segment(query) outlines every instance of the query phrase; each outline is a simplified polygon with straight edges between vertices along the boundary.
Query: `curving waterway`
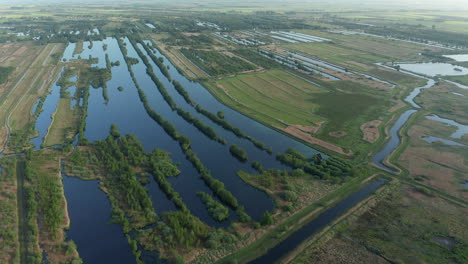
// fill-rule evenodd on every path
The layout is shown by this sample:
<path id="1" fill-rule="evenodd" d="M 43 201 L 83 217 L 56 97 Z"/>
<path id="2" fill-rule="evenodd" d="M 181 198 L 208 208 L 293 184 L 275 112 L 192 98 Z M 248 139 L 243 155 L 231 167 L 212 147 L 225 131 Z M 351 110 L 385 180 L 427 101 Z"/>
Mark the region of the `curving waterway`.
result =
<path id="1" fill-rule="evenodd" d="M 386 170 L 393 172 L 398 172 L 395 169 L 384 164 L 384 160 L 390 155 L 391 155 L 396 148 L 401 144 L 401 139 L 399 133 L 402 127 L 406 124 L 408 120 L 412 115 L 419 110 L 411 109 L 402 113 L 393 126 L 389 129 L 389 140 L 386 144 L 383 149 L 374 155 L 372 162 L 379 167 Z M 414 99 L 420 94 L 422 89 L 429 88 L 435 85 L 436 82 L 432 79 L 404 70 L 399 71 L 416 77 L 425 79 L 427 82 L 424 86 L 416 87 L 405 99 L 410 105 L 417 109 L 422 108 L 414 102 Z M 386 66 L 382 64 L 377 64 L 388 69 L 395 70 L 394 68 Z"/>

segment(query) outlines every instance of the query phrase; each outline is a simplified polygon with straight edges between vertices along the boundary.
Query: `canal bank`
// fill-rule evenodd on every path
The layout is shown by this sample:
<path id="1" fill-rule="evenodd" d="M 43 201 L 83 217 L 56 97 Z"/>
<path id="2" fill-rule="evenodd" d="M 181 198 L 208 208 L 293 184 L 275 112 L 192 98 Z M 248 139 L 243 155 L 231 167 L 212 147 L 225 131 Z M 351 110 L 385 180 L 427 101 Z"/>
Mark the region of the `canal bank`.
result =
<path id="1" fill-rule="evenodd" d="M 309 237 L 329 224 L 335 219 L 339 217 L 356 204 L 365 198 L 380 186 L 385 183 L 386 179 L 380 179 L 369 183 L 376 175 L 368 177 L 361 177 L 354 179 L 346 184 L 341 188 L 316 202 L 306 207 L 280 222 L 275 224 L 258 238 L 248 245 L 238 249 L 230 255 L 224 257 L 216 262 L 220 264 L 235 261 L 239 263 L 273 263 L 293 250 Z M 307 235 L 303 235 L 301 239 L 294 238 L 292 243 L 290 237 L 303 233 L 302 230 L 313 223 L 312 226 L 319 222 L 323 223 L 320 227 Z M 329 211 L 338 206 L 337 210 Z M 270 252 L 276 252 L 274 256 Z M 359 194 L 355 196 L 352 195 Z"/>

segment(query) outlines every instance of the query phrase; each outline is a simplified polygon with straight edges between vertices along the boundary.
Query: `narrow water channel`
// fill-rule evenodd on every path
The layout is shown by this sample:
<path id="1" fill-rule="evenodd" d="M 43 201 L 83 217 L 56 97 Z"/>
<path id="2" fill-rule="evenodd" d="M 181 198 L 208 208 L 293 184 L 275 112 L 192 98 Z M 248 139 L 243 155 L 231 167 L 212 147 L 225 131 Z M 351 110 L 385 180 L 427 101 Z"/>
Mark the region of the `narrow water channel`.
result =
<path id="1" fill-rule="evenodd" d="M 375 155 L 373 159 L 373 163 L 379 167 L 393 172 L 398 172 L 393 168 L 389 167 L 384 164 L 384 160 L 400 145 L 401 141 L 400 137 L 399 132 L 402 127 L 408 120 L 411 115 L 417 112 L 417 110 L 407 110 L 402 114 L 391 128 L 389 132 L 390 133 L 389 137 L 391 137 L 383 149 Z"/>
<path id="2" fill-rule="evenodd" d="M 394 168 L 389 167 L 384 164 L 384 160 L 390 155 L 391 155 L 396 148 L 400 145 L 401 139 L 399 133 L 401 129 L 406 123 L 410 117 L 419 110 L 411 109 L 406 111 L 400 116 L 392 127 L 389 131 L 389 136 L 390 138 L 382 150 L 375 154 L 372 161 L 379 167 L 388 171 L 397 172 Z M 405 99 L 405 101 L 412 105 L 415 109 L 420 109 L 420 106 L 415 103 L 414 100 L 421 92 L 421 89 L 429 88 L 435 85 L 435 80 L 416 74 L 407 71 L 401 70 L 399 71 L 419 78 L 427 80 L 426 85 L 420 87 L 416 87 Z M 394 68 L 386 66 L 382 64 L 376 64 L 388 69 L 395 70 Z"/>
<path id="3" fill-rule="evenodd" d="M 387 181 L 384 179 L 380 179 L 369 184 L 358 191 L 352 194 L 331 208 L 322 213 L 316 218 L 308 223 L 271 249 L 264 255 L 250 262 L 250 264 L 271 264 L 276 263 L 297 247 L 302 243 L 321 230 L 329 224 L 347 212 L 351 208 L 370 195 Z"/>
<path id="4" fill-rule="evenodd" d="M 40 149 L 43 142 L 45 136 L 47 135 L 48 129 L 51 124 L 52 120 L 52 116 L 55 112 L 60 98 L 60 87 L 54 82 L 50 93 L 45 100 L 41 110 L 42 110 L 38 117 L 36 121 L 36 129 L 38 132 L 38 136 L 30 140 L 34 145 L 34 150 Z M 59 78 L 63 72 L 63 67 L 62 71 L 58 78 Z"/>

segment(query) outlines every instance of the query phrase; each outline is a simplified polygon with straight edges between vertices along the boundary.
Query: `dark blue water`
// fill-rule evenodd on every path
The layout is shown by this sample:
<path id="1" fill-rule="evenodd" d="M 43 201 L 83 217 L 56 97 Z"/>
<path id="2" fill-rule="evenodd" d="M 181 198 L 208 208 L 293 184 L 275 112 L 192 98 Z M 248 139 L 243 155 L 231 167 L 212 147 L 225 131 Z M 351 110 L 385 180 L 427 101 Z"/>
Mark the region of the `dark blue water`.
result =
<path id="1" fill-rule="evenodd" d="M 183 172 L 178 177 L 169 179 L 171 181 L 180 181 L 180 187 L 173 186 L 181 195 L 194 215 L 204 220 L 208 224 L 216 226 L 220 225 L 211 218 L 200 200 L 196 195 L 196 191 L 210 192 L 193 167 L 186 159 L 177 142 L 167 135 L 159 125 L 149 117 L 140 101 L 137 90 L 132 81 L 123 57 L 119 50 L 117 40 L 107 41 L 108 46 L 107 51 L 112 60 L 120 60 L 121 65 L 111 69 L 113 78 L 107 83 L 108 89 L 109 102 L 105 105 L 101 89 L 90 88 L 90 93 L 85 136 L 91 141 L 105 139 L 109 134 L 110 124 L 116 124 L 122 135 L 129 134 L 135 134 L 142 143 L 146 150 L 150 151 L 157 147 L 169 152 L 173 160 L 180 163 L 179 169 Z M 149 88 L 146 92 L 149 99 L 158 94 L 156 89 L 146 73 L 146 69 L 142 64 L 134 65 L 134 70 L 138 79 L 142 78 L 140 86 Z M 152 196 L 153 204 L 166 208 L 172 208 L 174 204 L 163 196 Z M 129 56 L 137 58 L 136 53 L 128 42 Z M 155 100 L 153 104 L 164 103 L 163 99 L 159 97 L 159 101 Z M 117 90 L 118 85 L 125 89 L 121 92 Z M 158 209 L 155 213 L 162 213 Z M 159 188 L 156 183 L 153 187 Z M 92 47 L 97 48 L 98 44 Z"/>
<path id="2" fill-rule="evenodd" d="M 90 50 L 89 42 L 85 42 L 82 54 L 73 54 L 75 45 L 71 44 L 65 49 L 64 57 L 67 61 L 79 57 L 86 59 L 90 56 L 100 60 L 94 66 L 106 68 L 105 55 L 108 54 L 111 61 L 120 61 L 120 66 L 112 67 L 112 79 L 107 82 L 109 102 L 105 104 L 101 89 L 90 88 L 90 94 L 86 124 L 85 137 L 92 141 L 105 139 L 109 134 L 110 124 L 116 124 L 122 135 L 135 134 L 148 152 L 158 147 L 169 152 L 173 160 L 178 163 L 181 174 L 168 180 L 180 195 L 192 213 L 209 225 L 217 227 L 226 227 L 237 217 L 234 211 L 230 210 L 230 218 L 222 223 L 213 220 L 196 194 L 197 191 L 211 192 L 180 148 L 179 144 L 166 134 L 164 130 L 153 120 L 149 117 L 141 102 L 115 38 L 108 38 L 102 41 L 95 41 Z M 273 209 L 273 201 L 264 193 L 243 182 L 235 173 L 239 170 L 254 172 L 250 165 L 252 161 L 258 160 L 267 168 L 287 169 L 275 160 L 274 156 L 257 148 L 248 140 L 238 138 L 231 132 L 224 129 L 202 115 L 184 101 L 167 78 L 163 76 L 158 67 L 152 63 L 154 71 L 178 105 L 213 128 L 219 136 L 227 140 L 228 144 L 224 145 L 210 139 L 171 110 L 146 72 L 146 67 L 139 58 L 140 62 L 132 67 L 139 84 L 146 94 L 150 106 L 162 116 L 173 124 L 181 134 L 188 136 L 192 142 L 192 148 L 215 178 L 221 180 L 229 191 L 235 195 L 240 203 L 253 218 L 259 220 L 265 211 Z M 72 225 L 68 237 L 76 242 L 79 251 L 85 263 L 131 263 L 135 261 L 128 249 L 128 244 L 119 226 L 103 224 L 109 221 L 111 208 L 105 194 L 98 190 L 96 182 L 85 182 L 75 179 L 64 177 L 65 192 L 69 205 Z M 227 120 L 247 134 L 261 141 L 276 152 L 282 152 L 291 147 L 309 156 L 318 152 L 311 148 L 234 111 L 220 103 L 200 84 L 188 80 L 177 72 L 173 65 L 165 58 L 165 64 L 170 66 L 171 77 L 181 83 L 188 91 L 193 99 L 203 107 L 212 112 L 223 111 Z M 44 111 L 38 119 L 36 127 L 42 136 L 50 124 L 50 116 L 55 110 L 61 90 L 53 87 L 44 104 Z M 152 178 L 146 187 L 157 214 L 177 209 L 159 188 Z M 249 163 L 242 163 L 232 156 L 229 151 L 230 144 L 237 144 L 247 151 L 249 158 Z M 137 53 L 127 39 L 128 57 L 138 58 Z M 40 142 L 33 141 L 38 149 L 42 141 L 42 137 Z M 103 44 L 107 44 L 107 51 L 102 50 Z M 125 88 L 121 92 L 116 89 L 120 86 Z M 90 209 L 89 200 L 94 201 Z M 132 260 L 126 262 L 127 257 Z M 83 105 L 81 100 L 78 105 Z"/>
<path id="3" fill-rule="evenodd" d="M 273 201 L 264 193 L 243 182 L 236 174 L 238 170 L 242 169 L 248 171 L 252 170 L 250 164 L 240 162 L 230 154 L 228 145 L 222 145 L 217 142 L 210 139 L 200 132 L 192 125 L 188 123 L 174 112 L 166 102 L 151 79 L 146 73 L 146 66 L 142 63 L 131 66 L 139 82 L 147 97 L 148 101 L 152 108 L 175 126 L 179 132 L 189 137 L 192 142 L 192 149 L 211 172 L 214 177 L 222 181 L 227 189 L 233 193 L 237 198 L 240 204 L 245 206 L 247 213 L 256 219 L 260 219 L 263 211 L 273 209 Z M 192 188 L 191 183 L 195 180 L 188 180 L 181 177 L 169 178 L 169 180 L 176 190 L 180 193 L 191 210 L 191 203 L 195 200 L 199 200 L 195 193 L 200 189 Z M 250 156 L 259 153 L 270 160 L 272 165 L 282 166 L 266 153 L 258 150 L 254 150 L 250 142 L 245 141 L 245 146 L 249 146 L 251 149 L 246 149 Z M 137 54 L 129 42 L 126 43 L 130 57 L 137 57 Z M 219 136 L 226 138 L 230 132 L 228 132 L 223 129 L 217 129 Z M 163 83 L 169 86 L 168 82 L 162 78 L 155 65 L 154 70 Z M 180 147 L 176 145 L 166 149 L 172 152 L 175 147 L 179 151 Z M 194 116 L 198 115 L 193 108 L 188 109 Z M 171 93 L 176 100 L 176 93 Z M 174 157 L 175 162 L 181 160 Z M 193 175 L 198 177 L 197 172 Z"/>
<path id="4" fill-rule="evenodd" d="M 120 225 L 116 224 L 109 224 L 111 213 L 111 206 L 107 197 L 98 187 L 98 181 L 85 181 L 75 178 L 69 177 L 63 174 L 63 180 L 64 190 L 67 200 L 67 206 L 70 219 L 71 219 L 70 228 L 67 233 L 67 237 L 72 239 L 77 245 L 80 256 L 84 263 L 136 263 L 135 259 L 129 247 L 128 243 Z"/>
<path id="5" fill-rule="evenodd" d="M 52 120 L 52 115 L 56 110 L 60 97 L 60 86 L 57 86 L 55 82 L 51 89 L 50 93 L 45 100 L 41 110 L 43 110 L 38 117 L 36 121 L 36 129 L 39 135 L 31 140 L 34 145 L 34 150 L 40 149 L 43 142 L 43 140 L 47 133 L 48 129 L 51 124 Z M 62 71 L 63 74 L 63 68 Z"/>
<path id="6" fill-rule="evenodd" d="M 382 179 L 371 183 L 357 192 L 349 196 L 344 200 L 340 202 L 333 207 L 325 211 L 316 218 L 292 234 L 287 238 L 271 249 L 264 255 L 250 262 L 252 264 L 271 264 L 276 262 L 293 250 L 303 242 L 308 239 L 336 219 L 345 213 L 362 200 L 367 197 L 387 181 Z"/>
<path id="7" fill-rule="evenodd" d="M 311 148 L 306 145 L 280 133 L 242 114 L 231 109 L 220 102 L 204 87 L 200 83 L 194 82 L 189 80 L 179 73 L 175 67 L 162 55 L 157 50 L 156 54 L 160 57 L 164 57 L 164 64 L 170 67 L 169 71 L 172 78 L 176 80 L 183 85 L 193 99 L 204 108 L 214 113 L 222 110 L 225 114 L 225 119 L 240 129 L 245 133 L 263 142 L 268 146 L 272 147 L 275 153 L 278 152 L 284 152 L 289 148 L 293 148 L 307 156 L 311 156 L 319 152 L 312 148 Z"/>

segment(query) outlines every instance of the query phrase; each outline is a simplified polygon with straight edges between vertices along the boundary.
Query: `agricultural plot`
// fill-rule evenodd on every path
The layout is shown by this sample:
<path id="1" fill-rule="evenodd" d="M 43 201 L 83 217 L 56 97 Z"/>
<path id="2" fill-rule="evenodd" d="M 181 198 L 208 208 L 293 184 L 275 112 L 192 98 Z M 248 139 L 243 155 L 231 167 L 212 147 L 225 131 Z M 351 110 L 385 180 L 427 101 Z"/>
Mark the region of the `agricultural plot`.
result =
<path id="1" fill-rule="evenodd" d="M 290 44 L 284 45 L 285 48 L 318 57 L 324 60 L 357 70 L 364 70 L 367 68 L 354 64 L 357 63 L 367 65 L 371 65 L 378 62 L 384 62 L 390 60 L 390 58 L 383 55 L 376 55 L 361 51 L 349 49 L 335 44 L 321 43 L 299 43 L 297 44 Z"/>
<path id="2" fill-rule="evenodd" d="M 466 13 L 454 11 L 447 12 L 443 11 L 442 12 L 426 11 L 416 11 L 410 10 L 406 11 L 389 12 L 377 12 L 369 14 L 370 13 L 353 12 L 349 14 L 345 14 L 344 17 L 353 18 L 360 18 L 365 23 L 376 24 L 395 23 L 399 23 L 413 25 L 422 25 L 428 28 L 435 26 L 435 29 L 447 31 L 464 33 L 468 32 L 467 30 Z"/>
<path id="3" fill-rule="evenodd" d="M 34 117 L 32 111 L 23 111 L 24 108 L 30 110 L 32 105 L 37 101 L 39 97 L 47 93 L 48 89 L 60 70 L 58 63 L 57 54 L 63 53 L 64 45 L 60 44 L 51 44 L 44 46 L 33 46 L 29 44 L 23 44 L 20 47 L 16 46 L 16 51 L 1 58 L 3 61 L 2 66 L 16 65 L 16 69 L 12 72 L 8 82 L 2 85 L 3 91 L 0 96 L 1 108 L 0 120 L 2 137 L 0 137 L 3 140 L 7 138 L 9 133 L 15 133 L 12 142 L 18 142 L 27 139 L 32 132 L 27 126 L 28 122 Z M 15 146 L 10 144 L 9 148 L 15 148 Z M 3 146 L 6 142 L 0 142 Z"/>
<path id="4" fill-rule="evenodd" d="M 273 70 L 262 73 L 247 75 L 239 75 L 235 77 L 224 79 L 211 84 L 216 90 L 216 94 L 224 94 L 224 98 L 230 101 L 224 103 L 237 105 L 237 109 L 263 122 L 279 128 L 285 128 L 290 125 L 297 125 L 307 127 L 313 130 L 320 123 L 326 120 L 312 113 L 318 108 L 318 105 L 310 102 L 311 99 L 321 93 L 327 92 L 326 90 L 318 87 L 289 73 L 278 70 Z"/>
<path id="5" fill-rule="evenodd" d="M 184 56 L 204 70 L 208 74 L 213 76 L 234 74 L 241 72 L 251 71 L 256 69 L 256 66 L 238 57 L 231 54 L 222 53 L 215 51 L 198 50 L 188 49 L 183 48 L 180 51 Z"/>
<path id="6" fill-rule="evenodd" d="M 237 76 L 210 83 L 207 85 L 220 100 L 245 114 L 273 127 L 280 129 L 309 143 L 316 144 L 340 153 L 346 152 L 343 148 L 356 147 L 360 143 L 364 148 L 367 144 L 363 138 L 363 133 L 360 127 L 365 123 L 383 118 L 392 104 L 386 97 L 387 93 L 379 94 L 366 87 L 350 81 L 332 81 L 324 83 L 324 87 L 318 87 L 292 74 L 278 70 L 273 70 L 263 73 Z"/>
<path id="7" fill-rule="evenodd" d="M 272 31 L 270 35 L 271 38 L 281 40 L 287 43 L 307 43 L 320 42 L 324 42 L 331 41 L 328 39 L 319 37 L 302 33 L 292 32 L 293 31 L 288 32 L 282 31 Z"/>
<path id="8" fill-rule="evenodd" d="M 337 91 L 333 91 L 316 97 L 312 101 L 321 105 L 316 114 L 325 117 L 328 121 L 316 136 L 328 142 L 332 142 L 346 148 L 352 148 L 358 150 L 362 150 L 358 145 L 360 142 L 365 144 L 363 141 L 363 133 L 360 128 L 365 123 L 375 120 L 381 120 L 386 115 L 386 110 L 390 108 L 391 104 L 388 100 L 385 101 L 381 98 L 362 93 L 345 93 Z M 351 82 L 347 82 L 339 84 L 345 86 L 354 86 Z"/>
<path id="9" fill-rule="evenodd" d="M 421 53 L 429 51 L 440 51 L 441 49 L 403 42 L 394 40 L 390 40 L 368 36 L 356 35 L 344 35 L 313 31 L 306 31 L 305 32 L 332 39 L 334 43 L 306 43 L 290 44 L 284 45 L 284 47 L 316 56 L 322 59 L 356 70 L 366 72 L 375 68 L 373 64 L 377 62 L 398 61 L 404 61 L 425 60 Z"/>

